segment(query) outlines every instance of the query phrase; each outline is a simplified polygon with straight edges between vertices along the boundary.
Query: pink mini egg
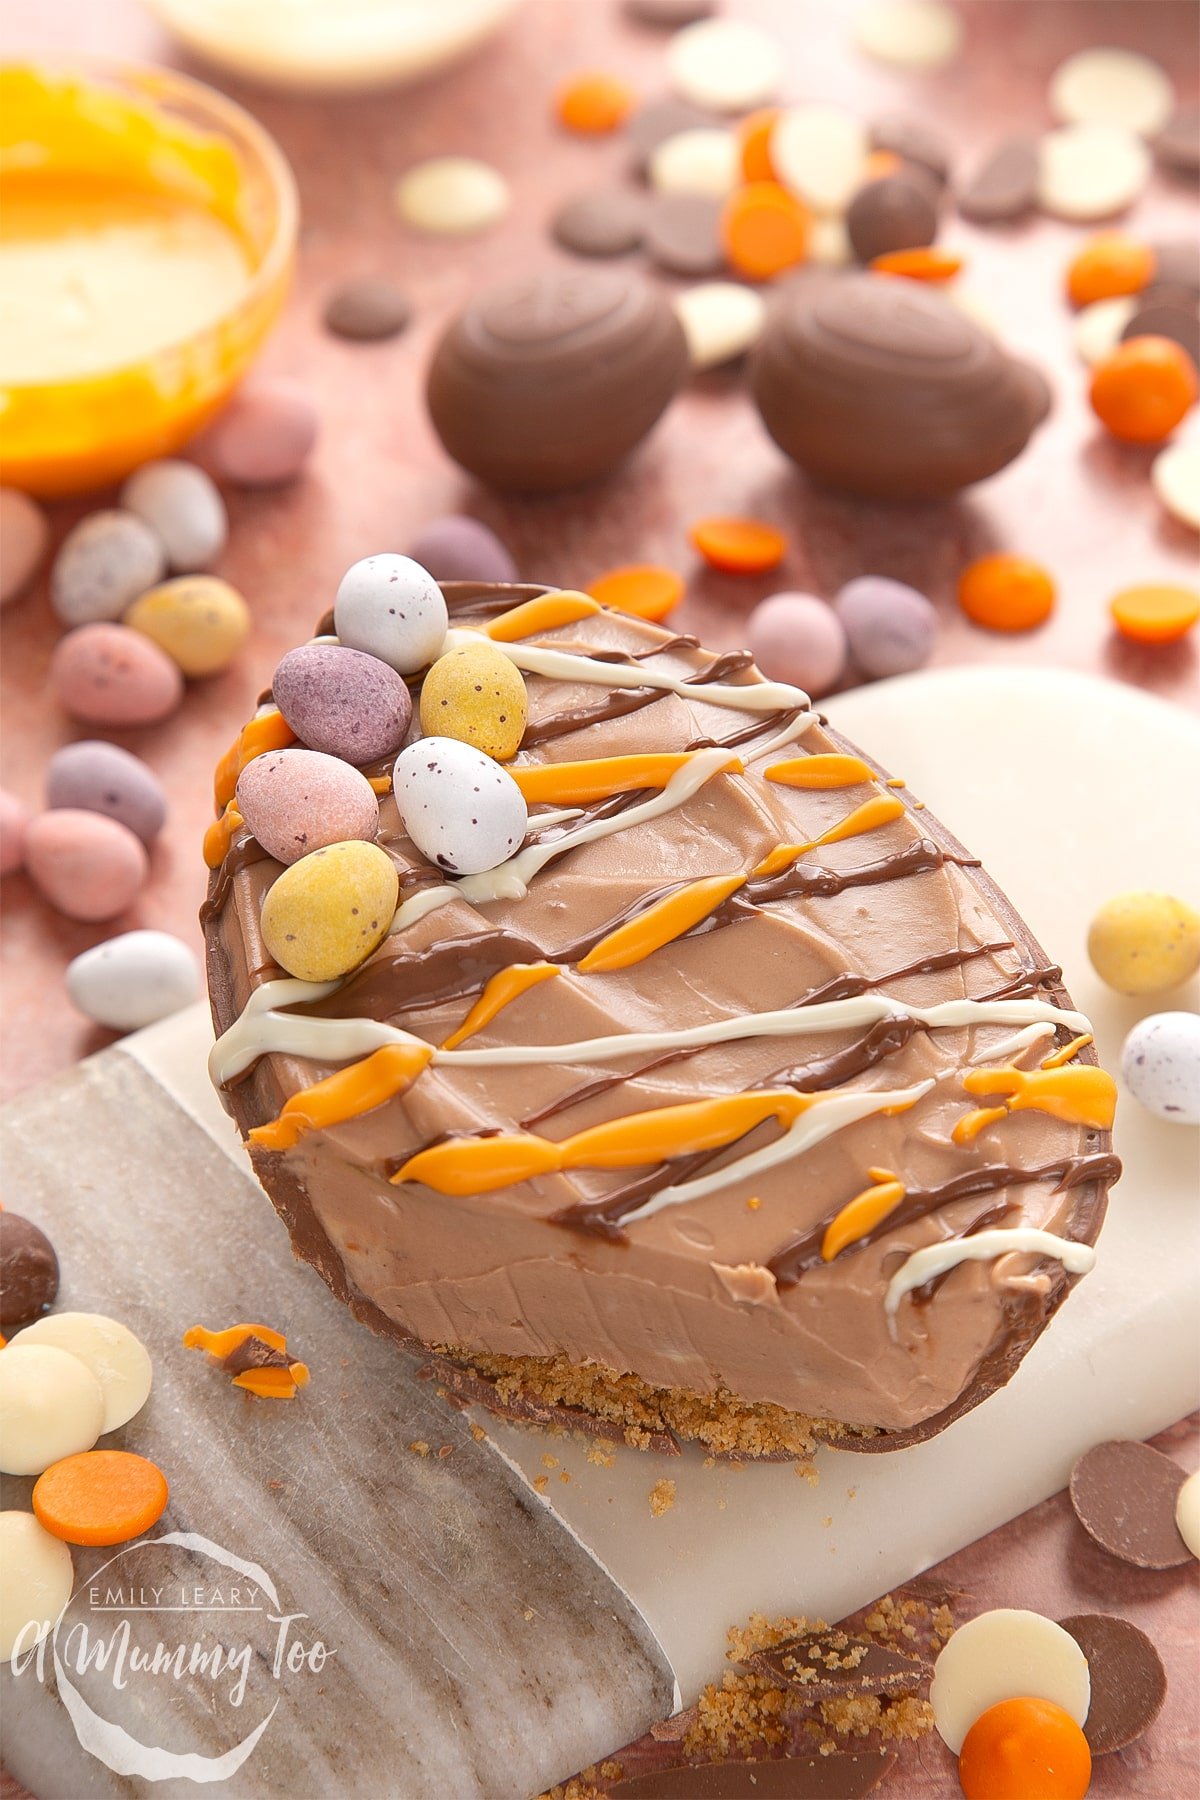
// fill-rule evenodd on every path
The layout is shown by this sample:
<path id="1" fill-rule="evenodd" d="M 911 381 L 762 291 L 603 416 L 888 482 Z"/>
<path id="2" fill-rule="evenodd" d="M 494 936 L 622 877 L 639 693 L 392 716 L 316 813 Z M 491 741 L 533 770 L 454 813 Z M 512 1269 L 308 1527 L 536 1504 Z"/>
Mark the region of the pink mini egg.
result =
<path id="1" fill-rule="evenodd" d="M 46 900 L 66 916 L 85 921 L 107 920 L 125 911 L 137 896 L 148 874 L 148 859 L 141 841 L 125 826 L 101 814 L 79 809 L 62 808 L 45 812 L 31 821 L 26 834 L 25 856 L 28 873 Z"/>
<path id="2" fill-rule="evenodd" d="M 318 414 L 309 393 L 297 383 L 281 378 L 262 378 L 244 386 L 198 441 L 196 447 L 218 476 L 242 487 L 277 486 L 296 478 L 311 452 L 318 434 Z"/>
<path id="3" fill-rule="evenodd" d="M 0 875 L 7 875 L 21 868 L 24 861 L 26 836 L 31 816 L 29 810 L 16 796 L 6 789 L 0 789 Z"/>
<path id="4" fill-rule="evenodd" d="M 94 623 L 74 629 L 61 639 L 52 655 L 50 669 L 53 688 L 64 709 L 75 718 L 91 724 L 120 728 L 146 725 L 160 721 L 175 711 L 183 699 L 184 680 L 176 664 L 150 638 L 122 624 Z"/>
<path id="5" fill-rule="evenodd" d="M 829 605 L 814 596 L 797 592 L 781 592 L 762 601 L 751 614 L 748 623 L 748 642 L 760 671 L 769 678 L 795 684 L 816 698 L 829 691 L 840 678 L 848 655 L 845 630 Z"/>
<path id="6" fill-rule="evenodd" d="M 288 865 L 316 850 L 340 842 L 355 840 L 374 841 L 378 824 L 378 801 L 369 781 L 355 767 L 333 756 L 301 748 L 289 748 L 256 757 L 243 771 L 237 782 L 236 806 L 254 836 L 269 855 Z"/>

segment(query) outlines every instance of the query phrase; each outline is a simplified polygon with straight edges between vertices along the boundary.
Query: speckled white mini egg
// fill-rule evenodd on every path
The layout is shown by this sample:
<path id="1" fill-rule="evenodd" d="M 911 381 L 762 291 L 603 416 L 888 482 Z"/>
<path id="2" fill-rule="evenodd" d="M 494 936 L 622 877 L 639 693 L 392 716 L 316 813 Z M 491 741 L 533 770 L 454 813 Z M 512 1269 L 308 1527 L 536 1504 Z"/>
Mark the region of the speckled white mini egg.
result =
<path id="1" fill-rule="evenodd" d="M 406 831 L 422 854 L 449 875 L 481 874 L 500 865 L 520 849 L 528 826 L 527 804 L 516 782 L 497 762 L 468 744 L 445 737 L 427 737 L 412 744 L 396 759 L 393 782 L 396 804 Z"/>
<path id="2" fill-rule="evenodd" d="M 1156 1116 L 1170 1123 L 1200 1125 L 1200 1015 L 1176 1011 L 1154 1014 L 1140 1021 L 1127 1036 L 1122 1053 L 1121 1071 L 1124 1084 L 1135 1100 Z"/>
<path id="3" fill-rule="evenodd" d="M 347 571 L 339 585 L 334 605 L 335 631 L 341 643 L 380 659 L 402 674 L 413 674 L 435 660 L 441 652 L 448 624 L 446 603 L 438 583 L 419 563 L 399 554 L 380 554 L 361 559 Z"/>

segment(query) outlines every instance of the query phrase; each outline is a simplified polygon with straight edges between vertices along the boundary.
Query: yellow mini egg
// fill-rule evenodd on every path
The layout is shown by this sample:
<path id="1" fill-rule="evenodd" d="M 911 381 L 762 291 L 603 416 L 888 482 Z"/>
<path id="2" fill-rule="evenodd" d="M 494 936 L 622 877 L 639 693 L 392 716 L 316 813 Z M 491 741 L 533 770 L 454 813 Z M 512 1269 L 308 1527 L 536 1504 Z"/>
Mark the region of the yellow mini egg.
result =
<path id="1" fill-rule="evenodd" d="M 424 680 L 420 702 L 420 717 L 423 733 L 461 740 L 500 762 L 511 759 L 519 749 L 526 726 L 528 710 L 527 692 L 520 672 L 504 654 L 488 642 L 448 651 L 433 664 Z"/>
<path id="2" fill-rule="evenodd" d="M 261 913 L 262 936 L 272 957 L 291 975 L 316 983 L 336 979 L 359 965 L 374 950 L 388 932 L 397 904 L 399 883 L 395 867 L 385 852 L 375 844 L 348 840 L 315 851 L 286 868 L 267 893 Z"/>
<path id="3" fill-rule="evenodd" d="M 152 640 L 175 662 L 186 677 L 202 677 L 218 673 L 230 664 L 250 632 L 250 612 L 239 592 L 218 577 L 200 574 L 180 576 L 145 592 L 125 613 L 125 623 Z"/>
<path id="4" fill-rule="evenodd" d="M 1104 983 L 1126 995 L 1153 995 L 1178 986 L 1192 976 L 1200 965 L 1200 912 L 1174 896 L 1158 892 L 1134 891 L 1111 898 L 1095 915 L 1088 933 L 1088 952 L 1094 968 Z"/>

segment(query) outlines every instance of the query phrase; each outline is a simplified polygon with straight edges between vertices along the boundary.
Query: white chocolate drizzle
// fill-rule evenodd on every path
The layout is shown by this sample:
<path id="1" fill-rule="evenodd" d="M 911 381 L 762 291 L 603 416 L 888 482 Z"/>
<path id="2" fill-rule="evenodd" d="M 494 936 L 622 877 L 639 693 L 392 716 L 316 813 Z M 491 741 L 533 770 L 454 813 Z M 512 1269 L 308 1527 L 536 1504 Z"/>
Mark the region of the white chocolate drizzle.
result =
<path id="1" fill-rule="evenodd" d="M 1087 1274 L 1096 1263 L 1096 1252 L 1091 1245 L 1072 1241 L 1034 1227 L 1018 1226 L 985 1230 L 965 1238 L 952 1239 L 925 1247 L 911 1254 L 889 1282 L 884 1301 L 885 1311 L 893 1320 L 906 1294 L 967 1261 L 986 1261 L 1012 1253 L 1027 1253 L 1056 1258 L 1070 1274 Z"/>

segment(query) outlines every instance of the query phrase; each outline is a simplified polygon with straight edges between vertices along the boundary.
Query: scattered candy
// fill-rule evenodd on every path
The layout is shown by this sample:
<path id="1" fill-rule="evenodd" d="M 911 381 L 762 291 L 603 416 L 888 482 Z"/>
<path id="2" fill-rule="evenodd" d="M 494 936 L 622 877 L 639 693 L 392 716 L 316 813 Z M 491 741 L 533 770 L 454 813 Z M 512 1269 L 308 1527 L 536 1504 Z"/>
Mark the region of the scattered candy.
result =
<path id="1" fill-rule="evenodd" d="M 568 131 L 589 136 L 610 134 L 621 126 L 635 105 L 635 95 L 626 83 L 605 72 L 590 72 L 572 77 L 560 89 L 556 98 L 555 109 L 558 120 Z"/>
<path id="2" fill-rule="evenodd" d="M 469 235 L 485 230 L 503 218 L 510 207 L 509 185 L 498 171 L 482 161 L 464 156 L 443 156 L 424 161 L 408 171 L 395 188 L 395 205 L 403 221 L 420 230 L 435 235 Z"/>
<path id="3" fill-rule="evenodd" d="M 0 486 L 0 608 L 19 597 L 32 580 L 43 559 L 49 539 L 49 526 L 44 512 L 32 498 L 14 488 Z"/>
<path id="4" fill-rule="evenodd" d="M 1039 154 L 1037 141 L 1023 133 L 1002 140 L 976 169 L 956 198 L 958 209 L 964 217 L 978 224 L 992 224 L 1018 219 L 1032 209 L 1038 196 Z"/>
<path id="5" fill-rule="evenodd" d="M 243 597 L 228 583 L 213 575 L 195 574 L 179 576 L 145 592 L 126 612 L 125 623 L 152 641 L 173 660 L 187 678 L 201 678 L 222 672 L 234 659 L 250 632 L 251 616 Z"/>
<path id="6" fill-rule="evenodd" d="M 737 184 L 740 173 L 740 147 L 735 134 L 729 129 L 709 126 L 688 130 L 665 140 L 650 155 L 647 171 L 651 186 L 661 192 L 705 194 L 720 199 L 729 194 Z"/>
<path id="7" fill-rule="evenodd" d="M 397 903 L 399 884 L 395 866 L 378 844 L 349 841 L 323 847 L 286 868 L 267 893 L 260 916 L 263 940 L 272 957 L 290 974 L 307 981 L 322 982 L 337 979 L 359 965 L 387 935 Z"/>
<path id="8" fill-rule="evenodd" d="M 697 521 L 689 530 L 690 541 L 710 566 L 724 572 L 746 574 L 770 572 L 780 564 L 787 550 L 787 539 L 783 533 L 767 523 L 750 518 L 715 516 Z"/>
<path id="9" fill-rule="evenodd" d="M 240 1324 L 215 1332 L 198 1325 L 187 1329 L 182 1340 L 184 1347 L 204 1350 L 231 1376 L 233 1385 L 262 1398 L 290 1399 L 309 1382 L 310 1373 L 306 1364 L 288 1356 L 286 1337 L 270 1328 L 259 1324 Z"/>
<path id="10" fill-rule="evenodd" d="M 104 740 L 78 740 L 57 750 L 48 763 L 45 776 L 46 806 L 50 809 L 69 808 L 105 814 L 130 830 L 147 845 L 157 837 L 165 822 L 167 809 L 166 794 L 154 773 L 138 756 Z"/>
<path id="11" fill-rule="evenodd" d="M 720 234 L 725 255 L 733 269 L 748 280 L 765 281 L 802 262 L 807 254 L 811 222 L 806 207 L 779 183 L 769 181 L 746 184 L 728 199 L 720 218 Z"/>
<path id="12" fill-rule="evenodd" d="M 122 1450 L 91 1450 L 62 1459 L 43 1472 L 32 1489 L 32 1508 L 41 1526 L 55 1538 L 74 1545 L 107 1546 L 129 1542 L 150 1529 L 164 1513 L 169 1497 L 167 1481 L 156 1465 L 142 1457 Z"/>
<path id="13" fill-rule="evenodd" d="M 9 1335 L 39 1317 L 54 1301 L 59 1287 L 59 1266 L 52 1244 L 40 1227 L 19 1215 L 0 1209 L 0 1330 Z"/>
<path id="14" fill-rule="evenodd" d="M 1129 208 L 1142 192 L 1151 171 L 1150 155 L 1140 137 L 1119 126 L 1089 123 L 1066 126 L 1043 137 L 1040 147 L 1037 197 L 1042 207 L 1053 215 L 1071 221 L 1099 220 Z"/>
<path id="15" fill-rule="evenodd" d="M 60 620 L 69 627 L 119 619 L 133 601 L 162 578 L 167 565 L 163 542 L 142 519 L 127 510 L 105 509 L 86 516 L 65 537 L 54 560 L 50 581 L 51 603 Z"/>
<path id="16" fill-rule="evenodd" d="M 1175 174 L 1192 179 L 1200 172 L 1200 106 L 1193 102 L 1175 112 L 1154 141 L 1154 155 L 1160 166 Z"/>
<path id="17" fill-rule="evenodd" d="M 1100 124 L 1121 127 L 1144 136 L 1153 136 L 1165 128 L 1174 111 L 1174 92 L 1168 76 L 1156 62 L 1131 50 L 1092 46 L 1071 56 L 1056 69 L 1050 83 L 1049 98 L 1054 115 L 1066 124 Z"/>
<path id="18" fill-rule="evenodd" d="M 1055 585 L 1049 574 L 1037 564 L 1011 553 L 999 553 L 982 558 L 967 567 L 960 575 L 958 589 L 959 605 L 970 620 L 978 626 L 995 631 L 1026 631 L 1045 623 L 1055 604 Z"/>
<path id="19" fill-rule="evenodd" d="M 26 837 L 26 865 L 31 879 L 49 903 L 68 917 L 86 921 L 103 921 L 124 912 L 133 903 L 149 872 L 146 852 L 141 840 L 124 825 L 100 813 L 64 807 L 46 812 L 31 820 Z"/>
<path id="20" fill-rule="evenodd" d="M 841 677 L 847 657 L 846 635 L 841 622 L 831 607 L 814 596 L 797 592 L 782 592 L 766 599 L 753 610 L 747 624 L 748 644 L 762 673 L 769 678 L 788 681 L 817 698 L 829 691 Z"/>
<path id="21" fill-rule="evenodd" d="M 528 825 L 526 802 L 515 780 L 494 761 L 467 744 L 445 737 L 429 737 L 410 745 L 397 759 L 392 783 L 402 823 L 418 849 L 433 863 L 450 874 L 469 875 L 491 870 L 520 850 Z"/>
<path id="22" fill-rule="evenodd" d="M 1091 1780 L 1091 1751 L 1081 1726 L 1063 1707 L 1041 1698 L 1015 1697 L 990 1707 L 975 1722 L 965 1736 L 959 1760 L 959 1777 L 965 1800 L 1032 1800 L 1083 1800 Z"/>
<path id="23" fill-rule="evenodd" d="M 1117 594 L 1110 603 L 1110 612 L 1116 626 L 1123 636 L 1143 644 L 1163 644 L 1177 642 L 1191 631 L 1200 617 L 1200 595 L 1195 590 L 1171 584 L 1148 584 L 1126 589 Z"/>
<path id="24" fill-rule="evenodd" d="M 476 519 L 462 515 L 447 515 L 424 526 L 410 544 L 408 553 L 411 559 L 427 570 L 438 582 L 471 581 L 490 583 L 510 583 L 518 580 L 517 566 L 508 549 L 488 526 Z"/>
<path id="25" fill-rule="evenodd" d="M 928 71 L 944 67 L 957 55 L 962 42 L 963 26 L 958 12 L 943 0 L 870 0 L 869 4 L 856 12 L 853 23 L 854 41 L 859 50 L 873 58 L 899 68 Z"/>
<path id="26" fill-rule="evenodd" d="M 1172 518 L 1196 531 L 1200 531 L 1200 444 L 1181 444 L 1169 446 L 1158 455 L 1151 467 L 1150 477 L 1153 488 L 1164 508 Z"/>
<path id="27" fill-rule="evenodd" d="M 739 283 L 718 281 L 699 284 L 675 296 L 674 307 L 684 331 L 693 369 L 700 371 L 719 366 L 745 354 L 757 341 L 762 331 L 766 315 L 766 304 L 761 295 Z"/>
<path id="28" fill-rule="evenodd" d="M 684 131 L 711 126 L 717 121 L 712 111 L 670 95 L 647 101 L 631 115 L 626 125 L 625 138 L 631 149 L 634 172 L 643 175 L 647 172 L 650 157 L 659 144 Z"/>
<path id="29" fill-rule="evenodd" d="M 749 182 L 777 180 L 777 176 L 770 152 L 770 138 L 781 111 L 776 106 L 754 110 L 740 120 L 736 128 L 740 159 L 740 173 L 743 180 Z"/>
<path id="30" fill-rule="evenodd" d="M 424 679 L 420 699 L 420 718 L 423 733 L 468 743 L 500 763 L 511 759 L 520 747 L 528 717 L 528 699 L 523 678 L 510 659 L 490 643 L 483 642 L 448 651 L 435 662 Z"/>
<path id="31" fill-rule="evenodd" d="M 691 103 L 720 112 L 743 113 L 772 99 L 782 78 L 782 58 L 775 40 L 754 24 L 738 20 L 715 19 L 690 25 L 673 37 L 666 53 L 668 79 L 678 95 Z"/>
<path id="32" fill-rule="evenodd" d="M 1154 289 L 1143 296 L 1135 312 L 1122 326 L 1121 340 L 1150 337 L 1166 338 L 1176 343 L 1187 355 L 1194 366 L 1200 365 L 1200 313 L 1190 300 L 1183 307 L 1168 300 L 1158 301 L 1153 298 Z"/>
<path id="33" fill-rule="evenodd" d="M 1165 1122 L 1184 1125 L 1200 1125 L 1200 1015 L 1179 1010 L 1154 1014 L 1135 1025 L 1126 1038 L 1122 1052 L 1121 1073 L 1125 1087 L 1142 1106 Z"/>
<path id="34" fill-rule="evenodd" d="M 148 462 L 128 478 L 120 492 L 120 504 L 143 521 L 162 542 L 170 569 L 184 574 L 206 569 L 220 556 L 228 535 L 228 517 L 222 497 L 210 477 L 198 465 L 175 458 Z"/>
<path id="35" fill-rule="evenodd" d="M 622 255 L 637 249 L 642 243 L 646 205 L 644 195 L 634 189 L 617 187 L 584 192 L 571 198 L 555 214 L 551 228 L 555 239 L 565 248 L 578 255 L 603 258 Z"/>
<path id="36" fill-rule="evenodd" d="M 939 188 L 948 183 L 951 167 L 950 148 L 942 134 L 923 120 L 916 120 L 900 115 L 887 115 L 872 121 L 869 132 L 869 148 L 873 151 L 886 151 L 899 156 L 903 164 L 915 165 L 931 176 Z"/>
<path id="37" fill-rule="evenodd" d="M 853 261 L 853 254 L 843 216 L 819 215 L 812 219 L 809 239 L 808 258 L 813 264 L 823 267 L 837 268 L 846 266 Z"/>
<path id="38" fill-rule="evenodd" d="M 0 1512 L 0 1664 L 8 1663 L 15 1653 L 27 1654 L 46 1636 L 69 1601 L 75 1584 L 72 1560 L 66 1545 L 46 1532 L 32 1513 L 18 1510 Z"/>
<path id="39" fill-rule="evenodd" d="M 318 418 L 315 406 L 303 386 L 283 378 L 262 378 L 246 383 L 203 436 L 203 452 L 218 474 L 234 484 L 251 488 L 281 485 L 298 476 L 313 448 L 318 434 Z"/>
<path id="40" fill-rule="evenodd" d="M 1117 992 L 1129 995 L 1158 994 L 1184 983 L 1200 968 L 1200 912 L 1169 893 L 1134 891 L 1110 898 L 1095 914 L 1089 928 L 1087 944 L 1089 957 L 1099 977 Z"/>
<path id="41" fill-rule="evenodd" d="M 393 338 L 406 329 L 412 319 L 412 306 L 406 294 L 389 281 L 376 278 L 362 278 L 342 285 L 330 294 L 324 307 L 323 322 L 327 330 L 336 336 L 354 342 L 376 342 Z"/>
<path id="42" fill-rule="evenodd" d="M 931 245 L 937 233 L 938 218 L 929 183 L 919 176 L 899 173 L 866 183 L 852 198 L 846 214 L 846 227 L 854 252 L 860 261 L 867 263 L 888 252 Z"/>
<path id="43" fill-rule="evenodd" d="M 1042 1699 L 1062 1708 L 1079 1727 L 1086 1719 L 1091 1691 L 1086 1658 L 1069 1634 L 1051 1620 L 1033 1611 L 998 1609 L 981 1614 L 958 1628 L 937 1659 L 929 1696 L 936 1728 L 952 1752 L 960 1754 L 969 1730 L 986 1711 L 1004 1701 L 1021 1698 Z"/>
<path id="44" fill-rule="evenodd" d="M 1200 1560 L 1200 1470 L 1188 1476 L 1178 1493 L 1175 1518 L 1178 1531 L 1194 1557 Z"/>
<path id="45" fill-rule="evenodd" d="M 906 250 L 891 251 L 874 258 L 870 266 L 873 272 L 933 284 L 940 284 L 951 280 L 962 268 L 962 256 L 934 247 L 925 247 Z"/>
<path id="46" fill-rule="evenodd" d="M 932 651 L 937 632 L 937 612 L 929 600 L 915 589 L 903 583 L 881 576 L 865 576 L 850 581 L 838 592 L 833 608 L 845 631 L 850 656 L 861 671 L 870 677 L 887 677 L 909 672 L 924 665 Z"/>
<path id="47" fill-rule="evenodd" d="M 128 1423 L 145 1405 L 152 1386 L 152 1364 L 144 1345 L 123 1323 L 100 1314 L 77 1312 L 50 1313 L 25 1328 L 10 1342 L 9 1349 L 34 1345 L 51 1347 L 75 1357 L 91 1372 L 101 1391 L 105 1405 L 101 1433 L 111 1432 Z"/>
<path id="48" fill-rule="evenodd" d="M 859 187 L 869 151 L 864 128 L 856 116 L 837 107 L 811 104 L 784 110 L 771 134 L 771 156 L 781 182 L 820 213 L 842 213 Z"/>
<path id="49" fill-rule="evenodd" d="M 407 556 L 380 554 L 356 561 L 341 579 L 334 604 L 335 630 L 342 644 L 380 660 L 402 674 L 413 674 L 433 661 L 441 651 L 448 624 L 447 606 L 439 585 L 427 568 Z"/>
<path id="50" fill-rule="evenodd" d="M 19 1344 L 13 1341 L 0 1352 L 0 1472 L 35 1476 L 62 1457 L 92 1448 L 104 1427 L 105 1403 L 101 1388 L 93 1372 L 70 1352 L 50 1344 Z"/>
<path id="51" fill-rule="evenodd" d="M 720 233 L 721 203 L 711 196 L 695 193 L 668 193 L 656 194 L 646 212 L 643 247 L 656 266 L 669 273 L 692 277 L 717 272 L 723 260 Z"/>
<path id="52" fill-rule="evenodd" d="M 1121 341 L 1123 329 L 1135 312 L 1137 305 L 1136 299 L 1128 295 L 1096 302 L 1083 308 L 1075 323 L 1074 336 L 1075 346 L 1084 363 L 1093 367 L 1107 358 L 1115 351 Z"/>
<path id="53" fill-rule="evenodd" d="M 1087 1658 L 1091 1683 L 1090 1706 L 1083 1733 L 1093 1756 L 1122 1750 L 1142 1736 L 1156 1720 L 1167 1695 L 1167 1677 L 1162 1661 L 1151 1640 L 1132 1621 L 1110 1615 L 1075 1615 L 1061 1620 L 1063 1628 L 1074 1638 Z"/>
<path id="54" fill-rule="evenodd" d="M 68 995 L 77 1009 L 95 1022 L 119 1033 L 140 1029 L 178 1012 L 196 999 L 198 986 L 197 960 L 188 945 L 165 932 L 145 929 L 123 933 L 80 954 L 68 965 L 65 978 Z"/>
<path id="55" fill-rule="evenodd" d="M 0 876 L 12 874 L 23 867 L 26 835 L 31 816 L 29 809 L 13 793 L 0 788 Z"/>
<path id="56" fill-rule="evenodd" d="M 1111 434 L 1125 442 L 1154 443 L 1168 437 L 1195 403 L 1198 391 L 1196 366 L 1178 344 L 1161 336 L 1127 340 L 1094 368 L 1089 396 L 1093 410 Z"/>
<path id="57" fill-rule="evenodd" d="M 1155 277 L 1155 257 L 1149 246 L 1120 232 L 1112 231 L 1093 236 L 1076 254 L 1069 266 L 1067 276 L 1067 296 L 1075 307 L 1082 307 L 1099 300 L 1140 293 Z"/>
<path id="58" fill-rule="evenodd" d="M 683 580 L 674 570 L 660 565 L 627 565 L 612 570 L 594 578 L 585 591 L 600 604 L 631 615 L 658 622 L 666 617 L 683 598 L 685 587 Z"/>
<path id="59" fill-rule="evenodd" d="M 338 842 L 354 840 L 374 842 L 378 826 L 378 801 L 370 783 L 358 770 L 339 758 L 308 749 L 287 748 L 255 757 L 238 776 L 235 807 L 266 853 L 287 866 L 316 850 Z"/>
<path id="60" fill-rule="evenodd" d="M 1120 1560 L 1142 1569 L 1163 1569 L 1185 1565 L 1190 1554 L 1177 1529 L 1174 1511 L 1186 1474 L 1173 1460 L 1147 1444 L 1114 1439 L 1095 1446 L 1075 1462 L 1068 1486 L 1071 1502 L 1080 1523 L 1097 1544 Z"/>
<path id="61" fill-rule="evenodd" d="M 379 658 L 345 646 L 315 643 L 299 647 L 287 653 L 276 668 L 272 684 L 273 698 L 285 721 L 304 745 L 358 765 L 372 763 L 397 751 L 404 740 L 411 721 L 412 707 L 408 688 L 397 672 Z"/>
<path id="62" fill-rule="evenodd" d="M 68 713 L 86 723 L 120 729 L 160 722 L 177 709 L 184 695 L 184 680 L 176 664 L 155 644 L 141 634 L 122 624 L 98 623 L 78 627 L 60 640 L 51 657 L 50 678 L 58 699 Z"/>

